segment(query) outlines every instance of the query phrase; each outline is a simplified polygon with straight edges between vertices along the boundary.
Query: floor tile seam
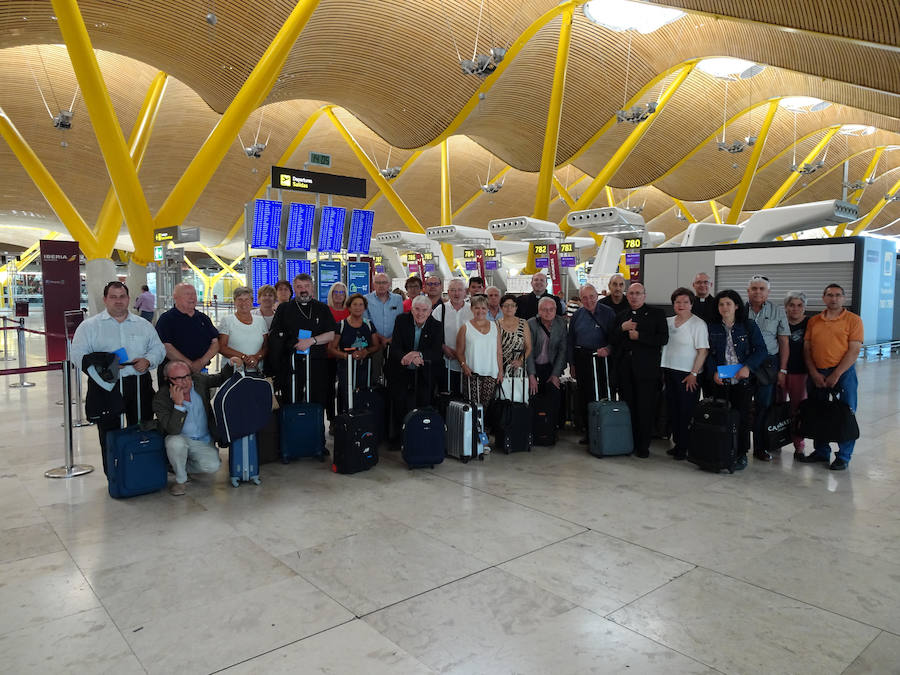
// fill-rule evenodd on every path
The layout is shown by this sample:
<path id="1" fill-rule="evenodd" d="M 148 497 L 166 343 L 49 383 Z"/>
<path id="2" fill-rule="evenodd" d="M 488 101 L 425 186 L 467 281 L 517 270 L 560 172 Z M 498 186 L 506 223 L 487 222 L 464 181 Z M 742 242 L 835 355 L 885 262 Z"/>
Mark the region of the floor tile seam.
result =
<path id="1" fill-rule="evenodd" d="M 701 565 L 697 565 L 697 569 L 701 569 L 718 575 L 782 597 L 839 617 L 844 619 L 881 632 L 889 632 L 885 628 L 870 623 L 821 606 L 813 602 L 808 601 L 781 591 L 763 586 L 755 582 L 741 578 L 725 572 Z"/>
<path id="2" fill-rule="evenodd" d="M 592 612 L 619 625 L 623 625 L 613 619 L 612 615 L 632 605 L 651 594 L 661 589 L 687 574 L 699 568 L 698 564 L 686 563 L 692 565 L 691 569 L 686 570 L 661 584 L 643 593 L 635 598 L 615 609 L 605 614 L 601 614 L 598 612 Z"/>
<path id="3" fill-rule="evenodd" d="M 841 671 L 842 675 L 848 671 L 853 664 L 865 651 L 869 649 L 880 636 L 887 631 L 882 630 L 875 636 L 845 668 Z"/>
<path id="4" fill-rule="evenodd" d="M 74 562 L 72 556 L 53 524 L 45 520 L 45 522 L 56 539 L 61 548 L 53 551 L 46 551 L 16 558 L 12 558 L 0 561 L 0 565 L 28 560 L 33 558 L 60 552 L 65 551 Z M 11 528 L 9 529 L 24 529 L 30 527 L 39 526 L 40 524 L 25 526 L 18 528 Z M 3 533 L 9 530 L 2 530 Z"/>
<path id="5" fill-rule="evenodd" d="M 96 606 L 80 609 L 64 614 L 38 621 L 29 623 L 4 632 L 0 632 L 0 638 L 6 637 L 20 631 L 44 626 L 55 621 L 70 618 L 84 613 L 101 609 L 109 616 L 105 609 L 106 608 L 99 604 Z"/>

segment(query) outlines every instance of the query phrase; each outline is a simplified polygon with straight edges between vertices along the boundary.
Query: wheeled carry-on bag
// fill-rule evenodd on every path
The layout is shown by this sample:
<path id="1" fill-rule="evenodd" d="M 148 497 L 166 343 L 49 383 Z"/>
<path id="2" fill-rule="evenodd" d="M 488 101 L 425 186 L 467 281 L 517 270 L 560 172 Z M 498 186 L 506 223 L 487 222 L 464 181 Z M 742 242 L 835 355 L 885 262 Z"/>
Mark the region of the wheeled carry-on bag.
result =
<path id="1" fill-rule="evenodd" d="M 690 425 L 690 438 L 687 453 L 687 459 L 702 469 L 715 472 L 726 470 L 730 473 L 734 473 L 734 466 L 738 453 L 738 434 L 741 414 L 726 401 L 706 399 L 697 404 Z"/>
<path id="2" fill-rule="evenodd" d="M 552 446 L 556 444 L 559 423 L 558 422 L 559 398 L 551 394 L 539 393 L 530 399 L 532 444 L 536 446 Z"/>
<path id="3" fill-rule="evenodd" d="M 374 413 L 376 422 L 374 429 L 376 436 L 376 446 L 387 439 L 389 412 L 389 400 L 387 388 L 379 384 L 372 384 L 372 373 L 371 358 L 368 358 L 367 386 L 357 388 L 353 395 L 353 408 L 360 411 L 365 410 L 370 410 Z"/>
<path id="4" fill-rule="evenodd" d="M 484 409 L 480 401 L 474 401 L 478 396 L 477 375 L 473 374 L 470 379 L 469 394 L 470 401 L 450 401 L 446 420 L 447 426 L 447 438 L 446 442 L 447 456 L 453 457 L 465 463 L 472 459 L 483 460 L 486 447 L 488 443 L 487 435 L 484 431 Z M 471 385 L 475 381 L 475 396 L 472 395 Z"/>
<path id="5" fill-rule="evenodd" d="M 419 408 L 415 408 L 406 415 L 403 421 L 401 454 L 409 469 L 422 468 L 431 468 L 443 462 L 446 450 L 446 435 L 447 431 L 444 420 L 435 407 L 427 406 Z M 413 402 L 417 401 L 419 368 L 416 368 L 414 376 Z M 430 368 L 430 364 L 426 362 L 424 368 Z"/>
<path id="6" fill-rule="evenodd" d="M 282 463 L 287 463 L 293 460 L 309 457 L 315 457 L 324 462 L 325 448 L 325 437 L 324 409 L 321 404 L 310 402 L 310 371 L 309 354 L 304 356 L 306 372 L 305 402 L 297 402 L 280 406 L 281 424 L 280 446 Z M 296 355 L 292 355 L 291 381 L 292 401 L 297 401 L 296 372 L 295 363 Z"/>
<path id="7" fill-rule="evenodd" d="M 260 485 L 259 470 L 259 462 L 257 440 L 257 434 L 250 434 L 233 440 L 229 448 L 229 470 L 232 487 L 238 487 L 240 482 L 252 482 L 256 485 Z"/>
<path id="8" fill-rule="evenodd" d="M 354 395 L 356 367 L 356 361 L 348 353 L 347 364 L 347 410 L 334 418 L 334 447 L 332 469 L 335 473 L 350 474 L 368 470 L 378 463 L 378 438 L 376 430 L 379 422 L 373 410 L 354 408 Z"/>
<path id="9" fill-rule="evenodd" d="M 128 427 L 125 411 L 121 416 L 122 429 L 107 431 L 106 441 L 108 492 L 112 498 L 126 498 L 159 491 L 167 485 L 167 461 L 163 436 L 157 429 L 145 430 L 141 428 L 141 383 L 139 377 L 137 381 L 137 409 L 138 423 Z M 120 377 L 119 385 L 122 392 L 122 381 Z"/>
<path id="10" fill-rule="evenodd" d="M 633 453 L 633 433 L 629 408 L 626 402 L 612 399 L 607 358 L 603 359 L 606 377 L 607 391 L 607 399 L 591 401 L 588 405 L 588 426 L 589 452 L 596 457 L 627 455 Z M 599 357 L 595 356 L 593 362 L 595 398 L 599 399 L 599 389 L 597 373 L 597 361 Z"/>
<path id="11" fill-rule="evenodd" d="M 528 404 L 527 377 L 511 378 L 510 392 L 513 394 L 511 399 L 501 398 L 494 401 L 493 405 L 497 407 L 494 432 L 495 436 L 495 446 L 507 454 L 514 452 L 531 451 L 532 436 L 531 423 L 531 412 Z M 521 380 L 522 403 L 515 401 L 515 379 Z M 501 397 L 504 389 L 499 387 Z"/>

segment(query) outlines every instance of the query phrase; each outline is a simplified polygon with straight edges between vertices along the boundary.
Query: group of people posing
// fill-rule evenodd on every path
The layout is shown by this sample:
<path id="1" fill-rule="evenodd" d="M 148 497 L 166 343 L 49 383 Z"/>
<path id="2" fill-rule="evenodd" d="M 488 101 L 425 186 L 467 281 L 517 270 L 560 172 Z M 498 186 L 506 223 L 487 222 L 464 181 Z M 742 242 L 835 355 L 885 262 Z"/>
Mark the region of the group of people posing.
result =
<path id="1" fill-rule="evenodd" d="M 120 281 L 110 282 L 104 290 L 105 310 L 81 323 L 72 342 L 72 361 L 89 375 L 87 412 L 98 424 L 105 465 L 105 434 L 119 425 L 119 414 L 125 411 L 129 424 L 157 417 L 175 476 L 172 494 L 184 494 L 189 473 L 216 471 L 220 463 L 208 394 L 225 376 L 206 374 L 206 367 L 218 353 L 237 367 L 270 375 L 284 403 L 308 399 L 322 404 L 329 419 L 346 408 L 347 358 L 358 362 L 354 387 L 387 383 L 390 401 L 389 443 L 398 443 L 404 416 L 414 408 L 433 404 L 438 391 L 457 392 L 488 407 L 497 394 L 511 398 L 522 390 L 550 398 L 555 409 L 562 407 L 564 373 L 576 381 L 574 419 L 585 421 L 588 403 L 611 392 L 629 403 L 636 457 L 648 457 L 652 433 L 659 425 L 663 390 L 674 447 L 668 451 L 676 460 L 687 457 L 690 419 L 701 394 L 727 399 L 740 413 L 738 470 L 744 468 L 752 445 L 755 459 L 769 462 L 777 448 L 766 447 L 765 412 L 777 401 L 787 399 L 795 408 L 806 396 L 827 397 L 831 391 L 856 411 L 856 377 L 854 366 L 863 338 L 861 318 L 844 308 L 843 288 L 833 283 L 824 290 L 825 312 L 807 318 L 804 293 L 788 292 L 782 306 L 769 300 L 769 279 L 759 275 L 749 281 L 746 304 L 731 288 L 712 295 L 709 275 L 697 273 L 692 289 L 678 288 L 670 295 L 674 316 L 646 304 L 645 287 L 614 274 L 603 297 L 590 283 L 579 289 L 580 306 L 569 317 L 561 300 L 547 291 L 547 277 L 541 272 L 531 277 L 532 292 L 522 295 L 502 294 L 479 277 L 450 279 L 445 289 L 441 277 L 409 278 L 406 299 L 391 291 L 387 275 L 375 274 L 373 293 L 349 295 L 345 284 L 334 283 L 324 304 L 313 297 L 313 279 L 306 274 L 259 289 L 256 310 L 249 287 L 234 290 L 234 310 L 218 327 L 196 307 L 196 289 L 185 283 L 175 288 L 173 307 L 160 315 L 155 327 L 129 311 L 128 289 Z M 806 455 L 803 439 L 794 438 L 795 456 L 800 462 L 829 462 L 832 470 L 846 469 L 853 451 L 853 441 L 840 444 L 833 462 L 828 443 L 819 443 Z M 128 355 L 111 367 L 101 355 L 118 352 Z M 154 394 L 150 373 L 158 367 L 159 390 Z M 717 367 L 731 365 L 735 372 L 723 380 Z"/>

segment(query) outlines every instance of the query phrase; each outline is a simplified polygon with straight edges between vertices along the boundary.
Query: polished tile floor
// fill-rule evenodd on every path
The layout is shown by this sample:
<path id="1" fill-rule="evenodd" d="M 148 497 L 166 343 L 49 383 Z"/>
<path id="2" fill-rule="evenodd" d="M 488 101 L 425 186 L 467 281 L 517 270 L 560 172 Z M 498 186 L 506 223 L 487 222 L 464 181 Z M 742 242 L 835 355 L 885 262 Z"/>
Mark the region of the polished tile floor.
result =
<path id="1" fill-rule="evenodd" d="M 192 481 L 184 498 L 161 493 L 123 501 L 109 499 L 101 471 L 67 481 L 48 481 L 42 471 L 62 463 L 60 375 L 32 375 L 37 387 L 24 391 L 0 386 L 0 671 L 11 673 L 208 673 L 226 669 L 242 673 L 667 673 L 900 673 L 900 359 L 861 364 L 861 439 L 849 473 L 831 473 L 821 465 L 794 465 L 790 451 L 771 465 L 752 462 L 742 475 L 712 475 L 667 458 L 663 442 L 654 442 L 651 459 L 593 459 L 568 436 L 556 446 L 465 465 L 449 460 L 432 471 L 407 472 L 392 453 L 369 473 L 339 477 L 317 462 L 263 466 L 262 485 L 230 488 L 224 472 Z M 93 427 L 76 430 L 77 459 L 100 466 L 96 433 Z"/>

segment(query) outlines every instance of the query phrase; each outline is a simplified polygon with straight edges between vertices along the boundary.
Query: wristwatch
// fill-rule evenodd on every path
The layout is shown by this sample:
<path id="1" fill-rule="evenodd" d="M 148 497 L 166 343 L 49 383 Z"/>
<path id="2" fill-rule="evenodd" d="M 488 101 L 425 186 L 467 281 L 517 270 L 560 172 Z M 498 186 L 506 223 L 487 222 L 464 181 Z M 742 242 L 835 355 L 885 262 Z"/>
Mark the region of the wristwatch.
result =
<path id="1" fill-rule="evenodd" d="M 690 373 L 691 375 L 696 377 L 698 376 L 698 372 L 691 371 Z"/>
<path id="2" fill-rule="evenodd" d="M 778 371 L 782 374 L 788 374 L 788 371 L 785 369 L 781 369 Z"/>

